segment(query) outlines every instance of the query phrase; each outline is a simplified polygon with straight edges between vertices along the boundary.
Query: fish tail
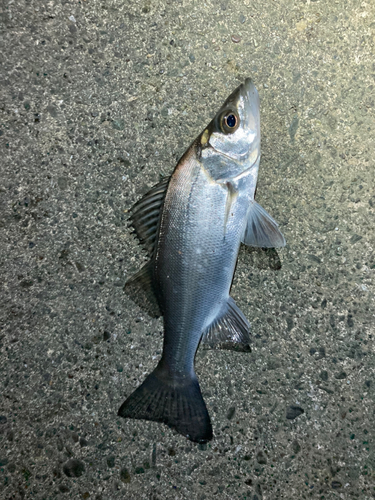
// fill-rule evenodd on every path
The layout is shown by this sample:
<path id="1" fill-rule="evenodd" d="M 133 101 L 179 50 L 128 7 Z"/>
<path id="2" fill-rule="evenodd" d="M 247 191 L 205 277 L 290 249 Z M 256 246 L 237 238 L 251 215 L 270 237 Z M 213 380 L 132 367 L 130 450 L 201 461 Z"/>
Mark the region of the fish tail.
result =
<path id="1" fill-rule="evenodd" d="M 172 378 L 166 374 L 165 370 L 158 366 L 132 394 L 127 398 L 118 411 L 118 415 L 124 418 L 142 419 L 164 423 L 192 441 L 203 443 L 212 439 L 212 428 L 209 415 L 201 393 L 198 381 L 194 375 L 176 378 Z"/>

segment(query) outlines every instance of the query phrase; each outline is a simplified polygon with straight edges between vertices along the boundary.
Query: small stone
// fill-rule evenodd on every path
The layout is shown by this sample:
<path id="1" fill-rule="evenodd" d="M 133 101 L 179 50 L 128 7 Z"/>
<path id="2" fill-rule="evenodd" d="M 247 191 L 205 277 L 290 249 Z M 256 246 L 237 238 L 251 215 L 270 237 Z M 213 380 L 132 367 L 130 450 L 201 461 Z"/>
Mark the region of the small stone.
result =
<path id="1" fill-rule="evenodd" d="M 354 244 L 362 239 L 362 236 L 355 234 L 349 239 L 351 240 L 349 240 L 351 244 Z"/>
<path id="2" fill-rule="evenodd" d="M 77 433 L 76 432 L 72 432 L 71 436 L 74 442 L 77 443 L 79 439 L 79 437 Z"/>
<path id="3" fill-rule="evenodd" d="M 234 415 L 236 410 L 235 407 L 230 407 L 228 410 L 227 415 L 227 419 L 230 420 L 232 419 Z"/>
<path id="4" fill-rule="evenodd" d="M 109 468 L 113 468 L 115 465 L 115 456 L 112 455 L 107 458 L 107 465 Z"/>
<path id="5" fill-rule="evenodd" d="M 76 260 L 75 264 L 78 271 L 79 273 L 80 271 L 80 273 L 84 271 L 85 269 L 84 265 L 77 261 Z"/>
<path id="6" fill-rule="evenodd" d="M 298 454 L 300 452 L 301 448 L 301 447 L 297 440 L 293 441 L 292 445 L 292 449 L 295 454 Z"/>
<path id="7" fill-rule="evenodd" d="M 308 254 L 307 257 L 312 261 L 317 263 L 321 263 L 321 259 L 317 256 L 313 254 Z"/>
<path id="8" fill-rule="evenodd" d="M 304 411 L 301 407 L 292 405 L 287 409 L 286 418 L 290 420 L 292 420 L 304 413 Z"/>
<path id="9" fill-rule="evenodd" d="M 347 321 L 347 323 L 349 327 L 353 327 L 354 325 L 354 320 L 353 322 L 352 314 L 348 314 Z"/>
<path id="10" fill-rule="evenodd" d="M 241 24 L 245 23 L 246 19 L 246 18 L 242 13 L 239 18 L 239 20 Z"/>
<path id="11" fill-rule="evenodd" d="M 342 484 L 338 481 L 332 481 L 331 486 L 333 489 L 337 489 L 342 487 Z"/>
<path id="12" fill-rule="evenodd" d="M 289 134 L 292 142 L 294 142 L 296 133 L 298 128 L 299 122 L 299 117 L 296 115 L 294 115 L 289 127 Z M 313 255 L 307 255 L 311 260 L 315 260 L 317 257 Z M 319 261 L 320 263 L 320 258 Z"/>
<path id="13" fill-rule="evenodd" d="M 131 479 L 130 473 L 129 472 L 126 468 L 122 468 L 120 472 L 120 478 L 123 483 L 130 483 Z"/>
<path id="14" fill-rule="evenodd" d="M 0 425 L 6 424 L 7 420 L 7 417 L 2 415 L 0 417 Z"/>
<path id="15" fill-rule="evenodd" d="M 125 121 L 122 119 L 118 119 L 120 120 L 113 120 L 111 124 L 113 129 L 121 131 L 124 130 L 125 126 Z"/>
<path id="16" fill-rule="evenodd" d="M 239 43 L 241 41 L 241 37 L 238 35 L 232 35 L 231 38 L 232 42 L 235 43 Z"/>
<path id="17" fill-rule="evenodd" d="M 345 379 L 347 376 L 346 372 L 342 371 L 340 372 L 336 374 L 335 373 L 335 378 L 339 380 Z"/>
<path id="18" fill-rule="evenodd" d="M 335 317 L 332 315 L 330 315 L 330 319 L 329 322 L 331 327 L 334 328 L 335 326 Z"/>
<path id="19" fill-rule="evenodd" d="M 64 464 L 63 469 L 63 471 L 67 477 L 79 477 L 83 474 L 85 470 L 84 463 L 81 461 L 77 459 L 70 459 Z"/>
<path id="20" fill-rule="evenodd" d="M 258 463 L 261 464 L 267 464 L 267 458 L 263 452 L 261 451 L 257 454 L 256 458 Z"/>
<path id="21" fill-rule="evenodd" d="M 287 330 L 290 331 L 292 330 L 294 326 L 294 322 L 292 317 L 288 316 L 287 318 L 286 316 Z"/>
<path id="22" fill-rule="evenodd" d="M 88 441 L 86 439 L 82 438 L 80 438 L 79 443 L 81 447 L 86 447 L 88 445 Z"/>
<path id="23" fill-rule="evenodd" d="M 57 181 L 58 186 L 61 190 L 65 190 L 67 188 L 68 184 L 68 179 L 64 177 L 59 177 Z"/>
<path id="24" fill-rule="evenodd" d="M 58 111 L 56 107 L 52 105 L 48 105 L 46 109 L 50 115 L 54 118 L 56 118 L 58 115 Z"/>
<path id="25" fill-rule="evenodd" d="M 323 347 L 319 347 L 318 351 L 315 356 L 315 359 L 319 360 L 325 357 L 326 355 L 325 348 Z"/>
<path id="26" fill-rule="evenodd" d="M 13 473 L 16 471 L 16 465 L 14 463 L 10 463 L 7 468 L 8 472 Z"/>

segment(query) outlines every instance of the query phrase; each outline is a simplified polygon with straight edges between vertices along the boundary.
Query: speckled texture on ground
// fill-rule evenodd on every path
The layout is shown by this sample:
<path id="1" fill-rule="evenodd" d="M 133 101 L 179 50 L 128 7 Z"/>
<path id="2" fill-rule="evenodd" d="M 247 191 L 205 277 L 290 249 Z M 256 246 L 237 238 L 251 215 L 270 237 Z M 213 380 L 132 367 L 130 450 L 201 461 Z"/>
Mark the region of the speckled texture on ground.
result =
<path id="1" fill-rule="evenodd" d="M 354 0 L 326 1 L 238 1 L 20 0 L 3 1 L 1 8 L 2 37 L 0 86 L 1 228 L 0 489 L 0 499 L 237 499 L 375 499 L 374 358 L 375 229 L 374 149 L 375 3 Z M 162 321 L 150 319 L 124 295 L 123 284 L 146 257 L 126 228 L 127 210 L 146 190 L 172 171 L 174 164 L 232 90 L 247 76 L 253 77 L 261 96 L 262 155 L 257 200 L 279 221 L 288 246 L 276 253 L 241 249 L 232 294 L 252 324 L 253 348 L 252 354 L 198 351 L 196 369 L 213 423 L 215 439 L 207 445 L 195 445 L 160 424 L 120 420 L 116 415 L 119 405 L 156 365 L 162 346 Z"/>

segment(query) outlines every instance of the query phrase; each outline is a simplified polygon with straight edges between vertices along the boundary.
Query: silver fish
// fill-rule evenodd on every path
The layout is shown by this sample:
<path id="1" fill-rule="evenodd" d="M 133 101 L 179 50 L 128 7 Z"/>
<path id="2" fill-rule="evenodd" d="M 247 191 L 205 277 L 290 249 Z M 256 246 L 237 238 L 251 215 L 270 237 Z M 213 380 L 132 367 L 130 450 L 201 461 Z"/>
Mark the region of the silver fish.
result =
<path id="1" fill-rule="evenodd" d="M 171 177 L 158 184 L 134 205 L 131 214 L 131 222 L 139 239 L 149 252 L 150 261 L 126 283 L 125 289 L 133 299 L 155 317 L 162 315 L 164 319 L 164 342 L 162 358 L 155 369 L 127 399 L 117 413 L 124 418 L 144 419 L 165 423 L 192 441 L 205 442 L 212 439 L 212 426 L 194 369 L 194 358 L 200 342 L 211 348 L 221 348 L 250 351 L 249 322 L 229 295 L 241 242 L 254 247 L 280 247 L 286 244 L 275 220 L 254 200 L 260 157 L 260 121 L 258 92 L 250 79 L 246 79 L 228 98 L 210 123 L 191 145 L 179 161 Z"/>

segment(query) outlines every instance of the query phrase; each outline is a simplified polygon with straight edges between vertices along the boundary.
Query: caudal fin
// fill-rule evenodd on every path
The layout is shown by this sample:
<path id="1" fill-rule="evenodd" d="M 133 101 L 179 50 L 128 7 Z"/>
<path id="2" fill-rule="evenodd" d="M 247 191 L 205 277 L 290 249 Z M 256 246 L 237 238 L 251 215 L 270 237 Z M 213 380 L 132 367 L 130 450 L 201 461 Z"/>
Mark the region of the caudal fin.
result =
<path id="1" fill-rule="evenodd" d="M 212 439 L 212 428 L 209 415 L 196 378 L 190 377 L 176 379 L 165 376 L 164 371 L 158 366 L 133 393 L 127 399 L 118 410 L 118 415 L 125 418 L 142 419 L 164 423 L 192 441 L 203 443 Z"/>

